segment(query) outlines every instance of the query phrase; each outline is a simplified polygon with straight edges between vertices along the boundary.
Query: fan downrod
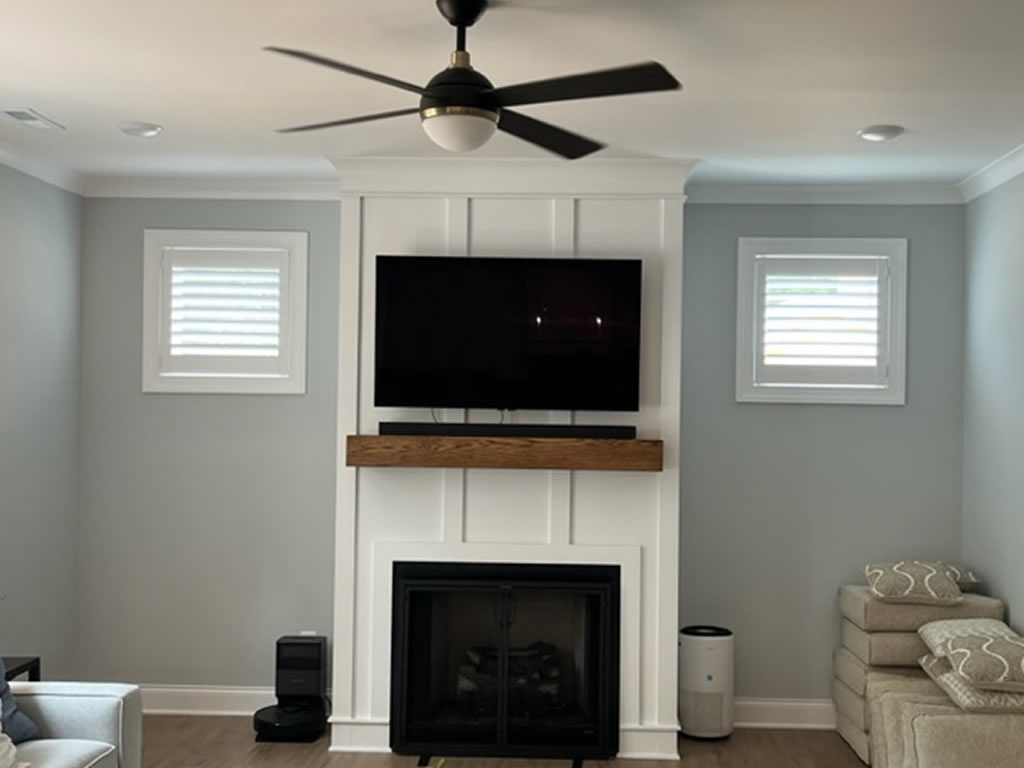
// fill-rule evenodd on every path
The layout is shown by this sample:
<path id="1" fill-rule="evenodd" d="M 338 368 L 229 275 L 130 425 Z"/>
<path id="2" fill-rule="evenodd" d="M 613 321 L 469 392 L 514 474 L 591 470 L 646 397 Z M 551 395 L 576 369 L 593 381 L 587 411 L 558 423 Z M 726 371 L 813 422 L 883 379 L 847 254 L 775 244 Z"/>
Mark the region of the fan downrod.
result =
<path id="1" fill-rule="evenodd" d="M 452 25 L 458 27 L 470 27 L 477 21 L 487 8 L 488 4 L 487 0 L 436 0 L 436 5 L 442 16 Z"/>

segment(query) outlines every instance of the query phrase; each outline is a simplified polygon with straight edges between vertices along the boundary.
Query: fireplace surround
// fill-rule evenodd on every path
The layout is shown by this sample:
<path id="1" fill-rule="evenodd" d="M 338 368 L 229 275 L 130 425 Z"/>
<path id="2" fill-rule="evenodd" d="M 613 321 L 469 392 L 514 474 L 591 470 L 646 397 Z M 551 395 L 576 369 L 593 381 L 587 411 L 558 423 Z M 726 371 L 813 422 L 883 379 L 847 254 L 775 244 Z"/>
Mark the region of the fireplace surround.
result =
<path id="1" fill-rule="evenodd" d="M 395 753 L 419 755 L 423 765 L 431 754 L 571 758 L 578 764 L 584 758 L 608 759 L 618 752 L 619 696 L 619 568 L 615 566 L 523 563 L 396 562 L 393 570 L 390 743 Z"/>
<path id="2" fill-rule="evenodd" d="M 621 572 L 618 757 L 678 759 L 677 679 L 681 320 L 684 181 L 690 164 L 667 161 L 595 161 L 580 165 L 523 160 L 513 163 L 477 158 L 470 162 L 407 158 L 391 161 L 376 158 L 338 163 L 341 192 L 337 487 L 334 602 L 332 751 L 390 752 L 392 675 L 391 660 L 393 563 L 423 561 L 613 565 Z M 570 466 L 529 469 L 372 467 L 346 465 L 346 435 L 377 437 L 381 421 L 403 421 L 481 424 L 497 421 L 497 414 L 473 410 L 377 408 L 373 403 L 375 258 L 380 253 L 492 256 L 643 258 L 640 411 L 632 413 L 515 412 L 504 419 L 516 424 L 572 425 L 577 422 L 636 426 L 639 437 L 663 444 L 661 471 L 599 471 Z"/>

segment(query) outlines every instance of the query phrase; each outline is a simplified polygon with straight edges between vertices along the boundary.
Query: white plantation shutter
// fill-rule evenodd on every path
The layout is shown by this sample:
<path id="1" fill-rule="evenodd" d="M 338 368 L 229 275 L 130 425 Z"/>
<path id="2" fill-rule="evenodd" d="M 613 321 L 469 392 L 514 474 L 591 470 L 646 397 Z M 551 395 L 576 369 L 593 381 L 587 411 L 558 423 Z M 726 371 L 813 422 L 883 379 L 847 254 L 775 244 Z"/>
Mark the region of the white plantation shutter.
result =
<path id="1" fill-rule="evenodd" d="M 147 318 L 144 391 L 304 392 L 306 234 L 302 233 L 147 230 L 146 266 L 147 270 Z"/>
<path id="2" fill-rule="evenodd" d="M 877 257 L 843 257 L 783 258 L 762 256 L 757 258 L 756 276 L 760 317 L 757 332 L 757 380 L 762 383 L 797 383 L 807 385 L 884 386 L 885 331 L 880 311 L 880 273 L 886 270 L 885 260 Z"/>
<path id="3" fill-rule="evenodd" d="M 170 316 L 169 353 L 172 357 L 188 355 L 281 358 L 281 269 L 277 266 L 184 266 L 171 263 L 170 268 Z"/>
<path id="4" fill-rule="evenodd" d="M 282 305 L 287 302 L 282 294 L 288 253 L 279 251 L 214 251 L 175 248 L 165 249 L 162 258 L 164 301 L 169 310 L 162 319 L 161 368 L 166 374 L 210 374 L 260 376 L 281 376 L 287 374 L 287 359 L 282 354 L 282 340 L 287 347 L 288 319 Z"/>
<path id="5" fill-rule="evenodd" d="M 903 319 L 906 243 L 902 240 L 858 239 L 795 240 L 742 238 L 740 242 L 737 368 L 737 400 L 784 402 L 833 402 L 898 404 L 903 402 Z"/>

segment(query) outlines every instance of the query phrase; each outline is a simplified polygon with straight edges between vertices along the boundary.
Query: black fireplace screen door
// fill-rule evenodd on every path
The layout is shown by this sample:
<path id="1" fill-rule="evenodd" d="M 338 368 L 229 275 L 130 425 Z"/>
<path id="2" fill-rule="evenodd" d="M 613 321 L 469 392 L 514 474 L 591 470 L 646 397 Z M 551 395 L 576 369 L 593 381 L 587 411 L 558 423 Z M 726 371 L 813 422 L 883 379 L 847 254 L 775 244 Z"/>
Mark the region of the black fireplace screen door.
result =
<path id="1" fill-rule="evenodd" d="M 393 596 L 391 748 L 402 754 L 609 758 L 618 750 L 619 623 L 619 571 L 618 566 L 449 563 L 395 563 Z"/>

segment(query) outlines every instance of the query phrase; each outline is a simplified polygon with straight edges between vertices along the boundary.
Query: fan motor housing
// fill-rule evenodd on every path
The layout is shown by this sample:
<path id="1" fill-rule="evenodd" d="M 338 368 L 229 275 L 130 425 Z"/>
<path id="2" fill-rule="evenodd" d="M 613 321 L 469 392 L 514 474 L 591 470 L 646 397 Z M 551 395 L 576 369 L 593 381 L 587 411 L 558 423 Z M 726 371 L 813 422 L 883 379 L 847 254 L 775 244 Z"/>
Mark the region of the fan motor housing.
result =
<path id="1" fill-rule="evenodd" d="M 426 92 L 420 99 L 420 115 L 429 110 L 443 109 L 449 107 L 459 107 L 485 111 L 496 116 L 499 110 L 485 93 L 493 89 L 493 85 L 486 77 L 475 70 L 467 67 L 449 67 L 433 77 L 426 86 Z"/>
<path id="2" fill-rule="evenodd" d="M 454 26 L 468 27 L 473 25 L 487 8 L 487 0 L 436 0 L 436 5 L 441 14 Z"/>

